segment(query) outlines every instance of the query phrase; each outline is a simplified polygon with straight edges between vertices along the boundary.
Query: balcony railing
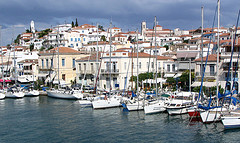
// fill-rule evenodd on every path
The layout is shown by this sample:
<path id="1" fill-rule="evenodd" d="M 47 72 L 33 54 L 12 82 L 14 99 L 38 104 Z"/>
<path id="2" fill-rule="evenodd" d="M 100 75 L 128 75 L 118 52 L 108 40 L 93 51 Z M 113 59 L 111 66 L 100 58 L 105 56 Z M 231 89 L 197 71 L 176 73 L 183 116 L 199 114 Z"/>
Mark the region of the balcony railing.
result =
<path id="1" fill-rule="evenodd" d="M 205 72 L 204 75 L 205 77 L 210 76 L 216 76 L 216 72 Z M 200 72 L 196 72 L 196 76 L 201 76 Z"/>
<path id="2" fill-rule="evenodd" d="M 114 74 L 118 74 L 119 73 L 119 69 L 110 69 L 112 70 L 108 69 L 101 69 L 101 73 L 104 74 L 111 74 L 109 73 Z"/>
<path id="3" fill-rule="evenodd" d="M 84 73 L 89 74 L 94 74 L 96 72 L 93 70 L 82 70 L 78 72 L 81 74 L 86 74 Z"/>

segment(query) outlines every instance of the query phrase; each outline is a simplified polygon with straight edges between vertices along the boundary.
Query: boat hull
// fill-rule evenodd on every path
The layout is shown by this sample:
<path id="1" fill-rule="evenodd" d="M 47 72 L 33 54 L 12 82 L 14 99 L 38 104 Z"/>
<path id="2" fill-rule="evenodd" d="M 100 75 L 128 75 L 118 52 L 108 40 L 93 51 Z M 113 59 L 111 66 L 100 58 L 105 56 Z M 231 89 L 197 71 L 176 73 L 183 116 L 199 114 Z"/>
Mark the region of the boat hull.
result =
<path id="1" fill-rule="evenodd" d="M 157 102 L 159 103 L 150 104 L 145 106 L 144 109 L 144 113 L 147 114 L 153 114 L 162 112 L 166 111 L 166 107 L 164 106 L 164 102 L 159 102 L 161 103 Z"/>
<path id="2" fill-rule="evenodd" d="M 0 93 L 0 100 L 5 98 L 6 95 L 4 93 Z"/>
<path id="3" fill-rule="evenodd" d="M 24 96 L 29 97 L 39 96 L 39 91 L 35 90 L 30 90 L 32 91 L 26 92 L 25 91 Z"/>
<path id="4" fill-rule="evenodd" d="M 186 114 L 187 112 L 187 107 L 179 107 L 181 108 L 173 107 L 167 107 L 167 111 L 169 115 L 177 115 Z"/>
<path id="5" fill-rule="evenodd" d="M 8 92 L 4 95 L 6 95 L 6 98 L 23 98 L 24 97 L 24 93 L 22 92 Z"/>
<path id="6" fill-rule="evenodd" d="M 47 95 L 50 97 L 64 99 L 71 99 L 75 100 L 79 99 L 83 96 L 82 93 L 78 92 L 80 93 L 69 93 L 71 92 L 67 93 L 55 91 L 47 91 Z"/>
<path id="7" fill-rule="evenodd" d="M 221 120 L 220 117 L 221 115 L 220 110 L 222 109 L 220 109 L 214 108 L 216 109 L 211 109 L 207 111 L 201 112 L 200 115 L 203 123 L 209 123 L 216 122 Z"/>
<path id="8" fill-rule="evenodd" d="M 113 97 L 101 99 L 97 99 L 97 98 L 92 101 L 93 110 L 94 109 L 99 109 L 112 108 L 121 106 L 121 102 L 122 98 L 121 97 L 117 97 L 115 96 Z"/>
<path id="9" fill-rule="evenodd" d="M 144 108 L 143 109 L 143 104 L 139 104 L 141 103 L 137 104 L 139 103 L 135 103 L 131 104 L 127 104 L 126 106 L 129 112 L 130 111 L 134 111 L 143 110 Z"/>
<path id="10" fill-rule="evenodd" d="M 225 129 L 231 129 L 240 128 L 240 116 L 237 116 L 233 117 L 222 117 L 221 120 L 222 118 L 222 122 L 223 124 Z"/>

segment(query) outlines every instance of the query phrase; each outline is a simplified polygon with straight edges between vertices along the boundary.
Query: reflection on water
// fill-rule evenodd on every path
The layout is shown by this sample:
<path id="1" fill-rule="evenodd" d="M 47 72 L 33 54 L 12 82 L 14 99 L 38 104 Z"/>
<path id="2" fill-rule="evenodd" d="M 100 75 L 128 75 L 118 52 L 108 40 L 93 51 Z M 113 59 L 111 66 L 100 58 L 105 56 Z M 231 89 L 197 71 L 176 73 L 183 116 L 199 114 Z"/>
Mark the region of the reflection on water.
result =
<path id="1" fill-rule="evenodd" d="M 10 99 L 0 100 L 0 116 L 1 120 L 0 125 L 0 142 L 239 142 L 239 136 L 240 130 L 225 131 L 221 123 L 205 124 L 195 121 L 189 122 L 188 114 L 182 115 L 170 116 L 166 113 L 149 115 L 145 115 L 143 111 L 123 112 L 121 108 L 115 108 L 100 110 L 94 110 L 90 108 L 81 107 L 78 101 L 70 100 L 63 100 L 51 98 L 44 96 L 37 97 L 31 97 L 19 99 Z"/>

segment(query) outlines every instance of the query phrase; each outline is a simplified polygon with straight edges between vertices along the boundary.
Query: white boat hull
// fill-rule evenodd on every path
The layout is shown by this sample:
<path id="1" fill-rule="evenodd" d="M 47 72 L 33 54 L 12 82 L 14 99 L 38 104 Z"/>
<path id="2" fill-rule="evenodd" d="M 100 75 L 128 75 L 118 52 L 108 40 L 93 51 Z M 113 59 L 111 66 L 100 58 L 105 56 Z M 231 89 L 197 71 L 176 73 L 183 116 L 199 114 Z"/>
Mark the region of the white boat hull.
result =
<path id="1" fill-rule="evenodd" d="M 166 109 L 169 115 L 179 115 L 189 113 L 187 111 L 188 107 L 179 107 L 181 108 L 173 107 L 167 107 Z"/>
<path id="2" fill-rule="evenodd" d="M 164 102 L 159 102 L 161 101 L 158 102 L 153 104 L 145 105 L 144 108 L 144 113 L 147 114 L 151 114 L 158 113 L 166 111 L 166 107 L 164 107 Z"/>
<path id="3" fill-rule="evenodd" d="M 35 90 L 30 90 L 32 91 L 28 91 L 24 93 L 24 96 L 39 96 L 39 91 Z"/>
<path id="4" fill-rule="evenodd" d="M 66 92 L 52 91 L 47 91 L 47 95 L 50 97 L 64 99 L 79 99 L 83 97 L 83 94 L 80 92 L 76 92 L 78 93 L 74 92 L 70 93 L 72 92 Z"/>
<path id="5" fill-rule="evenodd" d="M 80 100 L 78 101 L 80 105 L 85 106 L 92 106 L 92 101 L 88 100 Z"/>
<path id="6" fill-rule="evenodd" d="M 221 108 L 213 108 L 215 109 L 211 109 L 207 111 L 201 112 L 200 115 L 203 123 L 209 123 L 218 121 L 222 120 L 220 119 L 221 113 Z"/>
<path id="7" fill-rule="evenodd" d="M 229 129 L 240 128 L 240 115 L 232 117 L 231 116 L 229 117 L 227 116 L 221 117 L 222 121 L 223 124 L 225 129 Z"/>
<path id="8" fill-rule="evenodd" d="M 21 92 L 8 92 L 4 95 L 6 95 L 6 98 L 23 98 L 24 96 L 24 92 L 20 91 Z"/>
<path id="9" fill-rule="evenodd" d="M 99 100 L 96 100 L 92 101 L 92 105 L 94 109 L 99 109 L 110 108 L 117 107 L 121 106 L 121 99 L 119 98 L 113 98 L 115 97 L 111 98 Z"/>
<path id="10" fill-rule="evenodd" d="M 4 93 L 0 93 L 0 100 L 5 98 L 6 95 Z"/>
<path id="11" fill-rule="evenodd" d="M 130 111 L 134 111 L 143 110 L 144 109 L 143 106 L 142 102 L 138 102 L 140 103 L 137 102 L 135 103 L 130 103 L 126 104 L 126 106 L 129 112 Z"/>

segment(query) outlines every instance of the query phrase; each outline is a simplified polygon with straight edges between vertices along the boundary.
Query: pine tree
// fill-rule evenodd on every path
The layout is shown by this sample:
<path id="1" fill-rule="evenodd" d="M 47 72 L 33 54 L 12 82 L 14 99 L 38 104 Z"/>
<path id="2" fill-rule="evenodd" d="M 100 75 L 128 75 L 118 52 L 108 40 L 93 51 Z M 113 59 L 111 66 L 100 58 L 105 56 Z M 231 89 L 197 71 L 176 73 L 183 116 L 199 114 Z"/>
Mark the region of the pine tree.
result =
<path id="1" fill-rule="evenodd" d="M 73 20 L 72 23 L 72 28 L 75 27 L 74 24 Z"/>
<path id="2" fill-rule="evenodd" d="M 78 22 L 76 17 L 75 27 L 78 27 Z"/>

